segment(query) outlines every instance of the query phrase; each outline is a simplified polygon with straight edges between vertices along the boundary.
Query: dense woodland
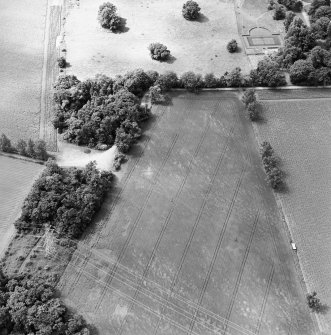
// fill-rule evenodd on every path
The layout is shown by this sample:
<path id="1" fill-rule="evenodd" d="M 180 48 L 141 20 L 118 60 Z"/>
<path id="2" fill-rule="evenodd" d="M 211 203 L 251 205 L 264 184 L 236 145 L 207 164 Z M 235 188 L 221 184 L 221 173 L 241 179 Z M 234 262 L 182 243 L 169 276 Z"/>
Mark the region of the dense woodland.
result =
<path id="1" fill-rule="evenodd" d="M 72 168 L 61 168 L 53 161 L 48 161 L 46 168 L 38 179 L 34 184 L 31 191 L 24 202 L 20 218 L 15 222 L 15 226 L 19 232 L 24 232 L 42 230 L 47 226 L 54 229 L 58 236 L 75 237 L 79 237 L 85 229 L 91 222 L 94 215 L 101 205 L 106 193 L 111 186 L 112 176 L 111 172 L 104 171 L 100 172 L 96 167 L 95 163 L 91 162 L 84 169 Z"/>
<path id="2" fill-rule="evenodd" d="M 52 283 L 43 278 L 30 278 L 26 275 L 22 275 L 11 278 L 4 276 L 0 268 L 0 333 L 12 335 L 26 334 L 33 335 L 89 335 L 90 332 L 81 316 L 71 314 L 67 309 L 60 299 L 56 297 L 56 293 Z"/>
<path id="3" fill-rule="evenodd" d="M 301 18 L 291 11 L 287 11 L 284 23 L 286 34 L 284 47 L 280 52 L 275 59 L 284 70 L 289 71 L 291 83 L 301 85 L 331 85 L 331 53 L 330 49 L 331 45 L 331 13 L 330 0 L 313 0 L 308 13 L 311 21 L 311 26 L 309 27 L 305 24 Z"/>

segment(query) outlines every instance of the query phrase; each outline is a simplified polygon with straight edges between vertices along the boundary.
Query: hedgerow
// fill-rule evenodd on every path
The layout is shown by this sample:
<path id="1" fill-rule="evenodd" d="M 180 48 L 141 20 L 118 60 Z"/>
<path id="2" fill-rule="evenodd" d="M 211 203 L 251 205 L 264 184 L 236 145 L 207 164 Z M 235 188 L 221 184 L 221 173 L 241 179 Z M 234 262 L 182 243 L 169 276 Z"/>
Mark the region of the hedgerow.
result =
<path id="1" fill-rule="evenodd" d="M 0 151 L 10 153 L 18 154 L 22 156 L 28 157 L 45 161 L 49 158 L 46 148 L 46 143 L 42 140 L 38 140 L 35 142 L 31 139 L 28 140 L 28 142 L 22 139 L 19 140 L 16 145 L 12 145 L 10 139 L 4 134 L 2 134 L 0 140 Z"/>

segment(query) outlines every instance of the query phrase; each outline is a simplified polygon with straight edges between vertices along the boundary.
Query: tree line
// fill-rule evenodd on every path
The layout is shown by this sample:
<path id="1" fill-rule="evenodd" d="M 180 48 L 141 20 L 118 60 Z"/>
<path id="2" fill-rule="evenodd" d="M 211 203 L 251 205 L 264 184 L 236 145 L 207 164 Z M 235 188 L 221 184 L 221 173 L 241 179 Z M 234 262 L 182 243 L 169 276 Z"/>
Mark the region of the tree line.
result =
<path id="1" fill-rule="evenodd" d="M 12 144 L 10 139 L 3 133 L 0 138 L 0 151 L 7 153 L 11 153 L 18 154 L 23 156 L 41 160 L 46 161 L 49 157 L 46 148 L 46 143 L 42 140 L 37 140 L 35 143 L 31 138 L 27 142 L 21 139 L 14 145 Z"/>

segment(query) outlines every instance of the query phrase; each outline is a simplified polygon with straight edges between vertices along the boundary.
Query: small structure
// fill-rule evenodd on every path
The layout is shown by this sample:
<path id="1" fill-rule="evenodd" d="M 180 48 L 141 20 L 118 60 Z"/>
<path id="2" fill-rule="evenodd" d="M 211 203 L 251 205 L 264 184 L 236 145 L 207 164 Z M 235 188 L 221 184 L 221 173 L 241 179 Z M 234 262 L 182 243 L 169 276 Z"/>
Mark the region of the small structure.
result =
<path id="1" fill-rule="evenodd" d="M 278 32 L 273 33 L 264 27 L 254 27 L 243 33 L 242 37 L 244 41 L 246 53 L 247 55 L 251 55 L 266 54 L 276 51 L 283 46 L 283 40 L 280 33 Z"/>
<path id="2" fill-rule="evenodd" d="M 296 245 L 293 241 L 289 242 L 291 243 L 292 250 L 297 251 L 297 249 Z"/>

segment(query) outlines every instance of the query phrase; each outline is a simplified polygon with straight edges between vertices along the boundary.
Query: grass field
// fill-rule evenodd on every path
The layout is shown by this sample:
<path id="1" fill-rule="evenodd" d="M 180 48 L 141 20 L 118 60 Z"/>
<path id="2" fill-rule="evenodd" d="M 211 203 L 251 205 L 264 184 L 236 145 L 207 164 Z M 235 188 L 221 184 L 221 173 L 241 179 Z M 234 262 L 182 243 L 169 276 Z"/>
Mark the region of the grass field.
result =
<path id="1" fill-rule="evenodd" d="M 20 213 L 21 207 L 24 199 L 30 190 L 34 180 L 39 174 L 44 167 L 41 165 L 21 160 L 11 158 L 0 155 L 0 196 L 1 200 L 0 203 L 0 256 L 7 245 L 13 232 L 13 223 Z"/>
<path id="2" fill-rule="evenodd" d="M 0 107 L 1 124 L 0 125 L 0 133 L 4 133 L 13 140 L 20 138 L 26 139 L 31 138 L 35 139 L 39 138 L 39 129 L 41 86 L 42 75 L 45 19 L 46 13 L 46 0 L 37 1 L 19 0 L 0 0 L 0 57 L 2 63 L 0 69 L 0 94 L 1 98 Z"/>
<path id="3" fill-rule="evenodd" d="M 204 93 L 197 95 L 179 93 L 173 97 L 171 106 L 154 108 L 155 119 L 146 126 L 145 136 L 133 152 L 133 156 L 126 165 L 112 194 L 105 204 L 93 231 L 86 235 L 68 266 L 58 286 L 66 302 L 85 316 L 87 320 L 95 325 L 103 335 L 114 334 L 132 335 L 191 334 L 272 335 L 276 334 L 309 335 L 318 334 L 305 303 L 305 295 L 295 268 L 292 252 L 273 194 L 265 182 L 253 131 L 249 122 L 243 115 L 243 108 L 235 93 Z"/>
<path id="4" fill-rule="evenodd" d="M 302 269 L 310 290 L 316 290 L 324 303 L 331 307 L 331 292 L 329 284 L 331 280 L 331 265 L 330 261 L 331 245 L 331 228 L 330 224 L 331 218 L 331 209 L 330 205 L 331 193 L 331 109 L 330 90 L 315 90 L 311 92 L 302 90 L 279 93 L 272 92 L 260 92 L 266 122 L 260 124 L 259 129 L 261 138 L 269 140 L 280 158 L 287 176 L 286 180 L 289 191 L 280 196 L 283 206 L 291 228 L 293 237 L 298 246 L 298 254 L 302 264 Z M 331 331 L 331 314 L 327 314 L 318 318 L 324 330 L 328 335 Z"/>
<path id="5" fill-rule="evenodd" d="M 67 51 L 67 59 L 71 66 L 68 70 L 69 74 L 75 74 L 78 78 L 85 79 L 99 73 L 114 76 L 136 68 L 142 68 L 146 70 L 156 70 L 160 72 L 171 70 L 179 74 L 190 70 L 203 74 L 213 71 L 215 75 L 221 75 L 237 66 L 241 67 L 245 73 L 249 72 L 250 68 L 248 59 L 243 50 L 239 53 L 231 54 L 227 52 L 226 45 L 233 37 L 241 46 L 241 41 L 238 33 L 233 1 L 205 0 L 201 3 L 201 20 L 197 22 L 191 22 L 184 19 L 181 14 L 182 2 L 175 0 L 157 0 L 137 1 L 128 0 L 122 1 L 116 0 L 112 2 L 117 6 L 119 15 L 126 19 L 127 32 L 114 34 L 100 27 L 97 17 L 98 8 L 103 0 L 86 0 L 80 2 L 80 6 L 74 6 L 69 11 L 65 26 Z M 164 43 L 170 50 L 174 58 L 170 61 L 161 63 L 151 59 L 147 47 L 154 42 Z"/>

